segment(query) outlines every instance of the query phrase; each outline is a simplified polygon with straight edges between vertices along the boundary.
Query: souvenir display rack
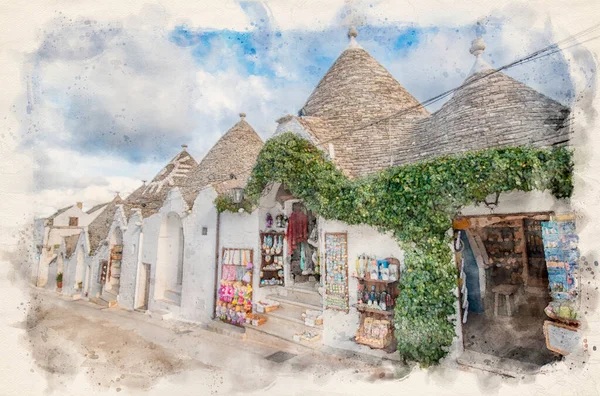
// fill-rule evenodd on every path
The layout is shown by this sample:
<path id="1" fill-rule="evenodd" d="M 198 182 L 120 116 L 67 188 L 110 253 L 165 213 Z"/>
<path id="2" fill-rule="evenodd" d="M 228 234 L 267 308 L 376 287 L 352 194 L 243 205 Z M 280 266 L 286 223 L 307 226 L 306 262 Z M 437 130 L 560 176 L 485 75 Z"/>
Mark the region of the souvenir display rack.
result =
<path id="1" fill-rule="evenodd" d="M 554 321 L 544 321 L 544 333 L 546 337 L 546 345 L 548 349 L 563 355 L 569 355 L 580 343 L 580 334 L 578 330 L 580 323 L 578 319 L 579 293 L 578 275 L 580 254 L 578 247 L 579 241 L 573 216 L 565 215 L 541 223 L 545 257 L 548 275 L 550 294 L 553 300 L 544 310 L 547 316 Z"/>
<path id="2" fill-rule="evenodd" d="M 349 312 L 348 275 L 347 246 L 347 233 L 325 233 L 325 265 L 326 285 L 325 308 L 340 311 Z"/>
<path id="3" fill-rule="evenodd" d="M 285 233 L 279 232 L 264 232 L 260 234 L 261 257 L 260 278 L 259 287 L 270 286 L 284 286 L 284 251 L 283 242 L 285 238 Z"/>
<path id="4" fill-rule="evenodd" d="M 519 225 L 508 224 L 502 223 L 502 225 L 497 225 L 485 227 L 485 231 L 483 241 L 488 255 L 490 259 L 490 263 L 498 267 L 509 267 L 511 268 L 523 266 L 523 250 L 522 246 L 523 232 L 523 228 Z"/>
<path id="5" fill-rule="evenodd" d="M 114 245 L 111 250 L 110 259 L 110 264 L 108 270 L 108 278 L 109 280 L 113 278 L 116 279 L 120 279 L 120 273 L 122 256 L 123 246 L 121 245 Z"/>
<path id="6" fill-rule="evenodd" d="M 388 258 L 384 260 L 378 260 L 363 255 L 357 259 L 357 267 L 356 278 L 358 282 L 357 293 L 357 303 L 355 307 L 360 313 L 360 325 L 356 333 L 355 342 L 377 349 L 382 349 L 392 352 L 397 348 L 393 332 L 393 318 L 395 303 L 399 293 L 398 285 L 400 262 L 394 258 Z"/>
<path id="7" fill-rule="evenodd" d="M 554 300 L 569 300 L 574 301 L 577 294 L 577 279 L 576 272 L 578 268 L 579 251 L 578 248 L 578 238 L 575 232 L 575 225 L 573 221 L 549 221 L 542 223 L 542 232 L 544 245 L 544 249 L 550 287 L 550 292 Z"/>
<path id="8" fill-rule="evenodd" d="M 218 292 L 218 298 L 215 315 L 218 319 L 226 323 L 241 326 L 247 321 L 247 317 L 252 311 L 252 284 L 253 262 L 253 249 L 223 248 L 221 256 L 221 280 Z"/>

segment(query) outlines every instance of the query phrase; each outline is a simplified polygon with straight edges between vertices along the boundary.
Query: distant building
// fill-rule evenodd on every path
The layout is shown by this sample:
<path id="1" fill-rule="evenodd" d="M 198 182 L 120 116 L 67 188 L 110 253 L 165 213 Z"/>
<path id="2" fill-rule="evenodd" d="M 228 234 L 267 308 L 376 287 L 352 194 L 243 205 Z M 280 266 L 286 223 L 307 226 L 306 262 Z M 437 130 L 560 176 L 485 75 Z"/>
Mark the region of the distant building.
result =
<path id="1" fill-rule="evenodd" d="M 35 282 L 38 287 L 44 287 L 53 290 L 57 287 L 56 282 L 56 274 L 64 272 L 65 251 L 59 252 L 60 247 L 64 242 L 64 238 L 78 235 L 83 230 L 97 217 L 101 214 L 107 204 L 97 205 L 86 212 L 82 211 L 83 203 L 78 201 L 76 204 L 59 210 L 48 218 L 36 220 L 36 231 L 38 235 L 41 230 L 41 240 L 38 238 L 35 243 L 39 253 L 39 260 L 37 265 L 34 270 L 34 274 Z"/>

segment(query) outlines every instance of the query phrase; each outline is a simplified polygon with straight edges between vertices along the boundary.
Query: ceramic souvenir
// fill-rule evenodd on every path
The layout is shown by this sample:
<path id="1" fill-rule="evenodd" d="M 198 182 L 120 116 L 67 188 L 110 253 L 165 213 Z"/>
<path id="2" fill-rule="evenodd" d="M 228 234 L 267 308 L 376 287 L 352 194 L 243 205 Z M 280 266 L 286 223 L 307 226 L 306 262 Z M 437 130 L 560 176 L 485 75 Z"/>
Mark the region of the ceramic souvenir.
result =
<path id="1" fill-rule="evenodd" d="M 387 308 L 386 301 L 387 293 L 384 291 L 383 290 L 380 296 L 380 300 L 379 305 L 381 309 L 381 310 L 385 311 Z"/>
<path id="2" fill-rule="evenodd" d="M 266 228 L 272 228 L 273 224 L 273 218 L 271 214 L 269 213 L 267 213 L 266 218 Z"/>

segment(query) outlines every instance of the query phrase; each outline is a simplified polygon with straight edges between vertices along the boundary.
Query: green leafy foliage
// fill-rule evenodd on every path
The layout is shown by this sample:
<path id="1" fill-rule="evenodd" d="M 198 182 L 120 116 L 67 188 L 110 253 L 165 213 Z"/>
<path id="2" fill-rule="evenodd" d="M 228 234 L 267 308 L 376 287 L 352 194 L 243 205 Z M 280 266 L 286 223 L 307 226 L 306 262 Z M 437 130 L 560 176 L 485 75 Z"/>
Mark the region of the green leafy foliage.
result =
<path id="1" fill-rule="evenodd" d="M 214 201 L 215 206 L 218 212 L 221 213 L 225 211 L 235 212 L 239 212 L 240 208 L 243 209 L 247 213 L 251 213 L 254 207 L 253 203 L 248 198 L 244 198 L 240 204 L 234 203 L 232 197 L 226 194 L 220 194 Z"/>
<path id="2" fill-rule="evenodd" d="M 565 148 L 544 149 L 524 147 L 496 148 L 443 157 L 408 165 L 389 168 L 369 177 L 349 179 L 328 160 L 322 151 L 308 141 L 290 133 L 285 133 L 267 141 L 260 153 L 246 190 L 246 197 L 256 203 L 264 189 L 271 182 L 282 182 L 295 196 L 304 200 L 307 207 L 324 218 L 338 220 L 351 224 L 367 224 L 380 230 L 392 232 L 404 249 L 406 270 L 401 277 L 400 292 L 396 305 L 395 326 L 399 351 L 405 359 L 419 362 L 423 365 L 433 365 L 446 355 L 455 333 L 452 318 L 455 314 L 455 297 L 453 292 L 457 285 L 457 272 L 453 262 L 447 232 L 452 226 L 452 221 L 463 207 L 482 202 L 491 194 L 513 191 L 549 190 L 558 198 L 570 197 L 572 190 L 572 152 Z"/>

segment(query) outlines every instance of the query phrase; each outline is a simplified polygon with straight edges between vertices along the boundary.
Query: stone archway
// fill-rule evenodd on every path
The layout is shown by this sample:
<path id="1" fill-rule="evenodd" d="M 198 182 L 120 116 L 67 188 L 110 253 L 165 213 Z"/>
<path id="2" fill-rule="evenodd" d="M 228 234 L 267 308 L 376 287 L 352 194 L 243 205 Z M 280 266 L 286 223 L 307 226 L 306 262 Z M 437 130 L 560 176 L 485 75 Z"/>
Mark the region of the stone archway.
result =
<path id="1" fill-rule="evenodd" d="M 163 218 L 159 234 L 158 251 L 155 277 L 154 298 L 158 300 L 163 300 L 180 305 L 181 301 L 181 292 L 183 277 L 183 261 L 184 241 L 182 221 L 178 214 L 172 212 Z"/>
<path id="2" fill-rule="evenodd" d="M 56 278 L 58 273 L 58 264 L 59 256 L 54 257 L 56 258 L 51 260 L 47 267 L 47 280 L 45 286 L 46 289 L 53 290 L 53 291 L 57 289 L 57 282 Z M 62 268 L 62 263 L 61 266 Z"/>
<path id="3" fill-rule="evenodd" d="M 81 248 L 77 250 L 76 262 L 75 277 L 74 284 L 74 288 L 77 292 L 81 292 L 83 288 L 83 284 L 85 272 L 85 260 L 83 251 Z"/>
<path id="4" fill-rule="evenodd" d="M 105 285 L 105 290 L 116 297 L 119 294 L 120 284 L 121 269 L 123 245 L 123 235 L 120 228 L 116 227 L 111 234 L 109 242 L 109 257 L 108 272 Z"/>

